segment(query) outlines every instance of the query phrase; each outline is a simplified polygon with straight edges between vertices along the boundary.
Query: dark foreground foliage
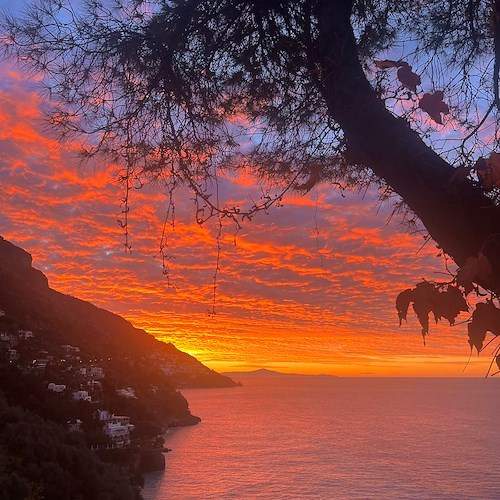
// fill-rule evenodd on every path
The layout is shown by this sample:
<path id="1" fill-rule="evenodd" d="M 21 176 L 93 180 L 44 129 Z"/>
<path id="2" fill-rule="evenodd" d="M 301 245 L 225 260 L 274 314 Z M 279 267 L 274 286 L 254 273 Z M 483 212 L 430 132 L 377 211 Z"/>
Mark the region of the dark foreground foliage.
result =
<path id="1" fill-rule="evenodd" d="M 130 486 L 127 478 L 119 473 L 115 467 L 101 462 L 86 446 L 82 436 L 77 433 L 71 433 L 55 423 L 45 420 L 19 407 L 8 405 L 4 399 L 0 397 L 0 500 L 39 500 L 43 499 L 80 500 L 113 500 L 141 499 L 138 488 Z"/>

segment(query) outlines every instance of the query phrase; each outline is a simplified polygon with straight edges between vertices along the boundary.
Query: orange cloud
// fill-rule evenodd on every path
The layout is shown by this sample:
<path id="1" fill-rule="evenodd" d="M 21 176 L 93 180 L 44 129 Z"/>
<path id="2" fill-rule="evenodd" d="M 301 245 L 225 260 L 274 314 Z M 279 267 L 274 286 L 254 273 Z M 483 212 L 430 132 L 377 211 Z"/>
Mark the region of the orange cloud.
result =
<path id="1" fill-rule="evenodd" d="M 225 221 L 220 239 L 218 221 L 213 219 L 201 227 L 194 222 L 192 196 L 184 189 L 175 194 L 176 221 L 167 225 L 168 246 L 164 248 L 169 268 L 169 280 L 163 275 L 159 250 L 167 203 L 160 187 L 131 191 L 129 221 L 131 253 L 124 251 L 124 231 L 119 225 L 123 187 L 116 184 L 113 167 L 81 168 L 71 151 L 77 144 L 60 145 L 42 126 L 39 100 L 32 87 L 3 63 L 0 91 L 0 234 L 34 254 L 34 265 L 45 273 L 54 288 L 119 313 L 142 328 L 192 354 L 215 369 L 227 369 L 261 367 L 315 373 L 398 375 L 461 375 L 469 352 L 464 327 L 432 326 L 428 343 L 424 349 L 417 320 L 410 315 L 408 322 L 399 329 L 394 304 L 396 294 L 425 277 L 432 280 L 444 266 L 431 242 L 422 248 L 421 236 L 401 233 L 395 224 L 386 225 L 387 209 L 376 210 L 376 193 L 346 193 L 345 198 L 329 186 L 319 186 L 306 196 L 295 195 L 285 201 L 284 206 L 259 215 L 239 230 Z M 246 174 L 221 181 L 220 191 L 228 199 L 246 201 L 258 186 L 254 179 Z M 475 360 L 465 374 L 485 374 L 489 360 L 486 356 Z M 216 316 L 210 317 L 216 272 Z"/>

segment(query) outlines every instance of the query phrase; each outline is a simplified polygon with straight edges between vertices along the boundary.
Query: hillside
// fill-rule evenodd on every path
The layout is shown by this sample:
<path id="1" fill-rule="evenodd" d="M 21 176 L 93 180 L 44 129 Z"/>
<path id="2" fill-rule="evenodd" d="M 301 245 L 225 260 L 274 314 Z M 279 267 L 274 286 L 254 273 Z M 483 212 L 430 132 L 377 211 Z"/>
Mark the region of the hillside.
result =
<path id="1" fill-rule="evenodd" d="M 19 500 L 27 498 L 139 499 L 143 471 L 158 470 L 164 467 L 163 434 L 168 427 L 195 424 L 201 420 L 190 413 L 187 401 L 177 389 L 183 387 L 233 387 L 236 383 L 206 367 L 193 357 L 176 349 L 172 344 L 163 343 L 119 316 L 86 302 L 51 289 L 44 274 L 33 268 L 31 255 L 0 237 L 0 499 Z"/>
<path id="2" fill-rule="evenodd" d="M 149 372 L 154 366 L 163 372 L 173 387 L 229 387 L 235 385 L 232 380 L 209 369 L 193 357 L 180 351 L 173 345 L 158 341 L 143 330 L 134 327 L 130 322 L 115 314 L 73 297 L 58 292 L 49 288 L 47 278 L 39 271 L 33 268 L 31 255 L 0 237 L 0 332 L 32 331 L 35 335 L 36 345 L 39 351 L 58 345 L 71 345 L 79 348 L 81 359 L 128 359 L 135 369 L 142 364 Z"/>

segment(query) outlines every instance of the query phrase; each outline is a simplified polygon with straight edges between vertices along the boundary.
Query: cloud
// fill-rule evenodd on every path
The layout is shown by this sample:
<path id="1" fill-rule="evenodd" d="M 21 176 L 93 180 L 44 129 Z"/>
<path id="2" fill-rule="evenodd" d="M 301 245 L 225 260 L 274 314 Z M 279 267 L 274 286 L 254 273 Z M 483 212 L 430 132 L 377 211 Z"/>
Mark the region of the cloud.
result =
<path id="1" fill-rule="evenodd" d="M 195 223 L 192 196 L 182 188 L 174 197 L 176 219 L 166 224 L 167 245 L 164 250 L 169 270 L 168 280 L 163 274 L 159 251 L 167 204 L 162 188 L 147 187 L 131 191 L 129 221 L 131 253 L 125 251 L 123 230 L 119 224 L 123 187 L 117 184 L 113 166 L 82 167 L 74 157 L 75 143 L 60 144 L 42 123 L 39 98 L 32 82 L 27 82 L 3 62 L 0 92 L 0 234 L 33 254 L 35 266 L 47 275 L 52 287 L 123 315 L 136 325 L 187 351 L 214 368 L 243 367 L 294 367 L 303 371 L 346 374 L 461 374 L 468 351 L 464 328 L 432 327 L 427 347 L 423 347 L 416 319 L 410 313 L 408 324 L 399 329 L 394 304 L 396 294 L 424 278 L 432 279 L 445 269 L 432 242 L 422 247 L 422 236 L 403 232 L 394 223 L 386 224 L 390 209 L 378 206 L 377 192 L 341 194 L 332 187 L 321 185 L 305 196 L 296 195 L 284 200 L 284 206 L 259 215 L 239 229 L 224 220 L 221 235 L 217 218 L 201 227 Z M 259 194 L 256 181 L 247 175 L 221 181 L 221 194 L 242 201 Z M 485 357 L 469 373 L 484 373 L 490 360 Z M 208 316 L 213 301 L 215 276 L 216 317 Z"/>

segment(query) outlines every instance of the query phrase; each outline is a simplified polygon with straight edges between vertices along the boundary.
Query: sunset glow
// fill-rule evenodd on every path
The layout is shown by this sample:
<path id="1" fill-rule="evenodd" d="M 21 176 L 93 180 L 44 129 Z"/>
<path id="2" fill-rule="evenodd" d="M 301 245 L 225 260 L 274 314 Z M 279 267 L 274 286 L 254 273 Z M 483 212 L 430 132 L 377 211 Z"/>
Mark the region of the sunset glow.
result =
<path id="1" fill-rule="evenodd" d="M 424 278 L 445 280 L 445 262 L 432 241 L 425 245 L 421 234 L 410 234 L 400 227 L 396 216 L 387 224 L 392 206 L 377 204 L 377 192 L 342 194 L 331 186 L 322 185 L 305 196 L 297 195 L 285 200 L 284 206 L 259 215 L 235 235 L 235 228 L 227 224 L 219 241 L 221 250 L 215 297 L 216 316 L 208 314 L 213 304 L 213 278 L 217 265 L 217 226 L 209 223 L 200 228 L 195 222 L 189 192 L 179 193 L 176 201 L 177 223 L 168 233 L 169 280 L 162 273 L 162 264 L 158 255 L 166 203 L 161 189 L 145 188 L 131 192 L 130 239 L 132 253 L 125 252 L 123 231 L 117 223 L 123 191 L 113 178 L 113 168 L 103 165 L 81 167 L 72 153 L 73 144 L 60 145 L 41 120 L 40 101 L 35 84 L 26 80 L 17 71 L 3 63 L 0 87 L 0 235 L 34 255 L 34 266 L 47 275 L 51 287 L 120 314 L 141 328 L 191 354 L 217 371 L 247 370 L 264 367 L 286 372 L 328 373 L 340 375 L 435 376 L 485 375 L 490 361 L 489 354 L 474 356 L 464 372 L 469 355 L 465 326 L 431 325 L 430 335 L 424 348 L 417 319 L 410 312 L 407 324 L 399 328 L 394 303 L 397 294 Z M 251 197 L 255 181 L 246 177 L 233 180 L 234 197 Z M 468 319 L 464 313 L 457 322 Z"/>

